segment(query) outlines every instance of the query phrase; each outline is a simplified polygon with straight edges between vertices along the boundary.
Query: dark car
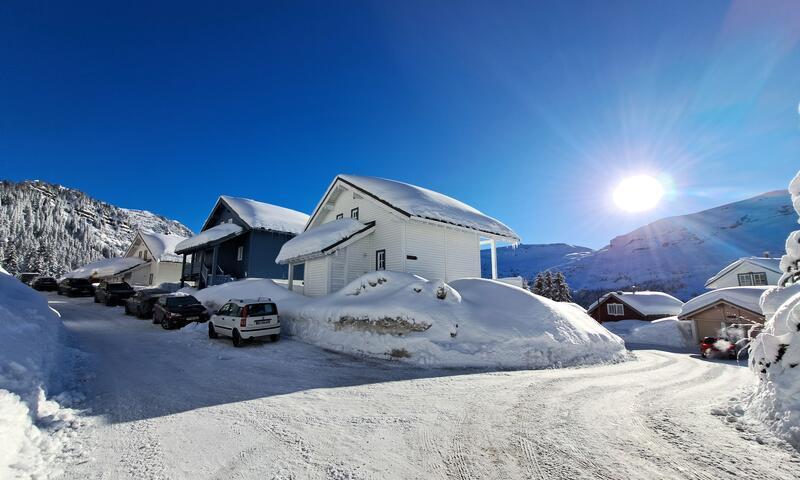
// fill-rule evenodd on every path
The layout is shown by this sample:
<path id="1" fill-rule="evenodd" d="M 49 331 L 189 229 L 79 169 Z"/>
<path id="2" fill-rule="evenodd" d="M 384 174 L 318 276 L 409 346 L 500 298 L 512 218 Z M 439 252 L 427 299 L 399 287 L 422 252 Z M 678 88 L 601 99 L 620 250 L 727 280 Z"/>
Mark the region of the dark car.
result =
<path id="1" fill-rule="evenodd" d="M 94 288 L 88 279 L 78 278 L 66 278 L 59 283 L 58 290 L 58 295 L 66 295 L 71 297 L 80 296 L 92 296 L 94 292 Z"/>
<path id="2" fill-rule="evenodd" d="M 38 277 L 41 274 L 37 272 L 20 272 L 15 277 L 27 285 L 31 285 L 32 281 Z"/>
<path id="3" fill-rule="evenodd" d="M 127 282 L 114 282 L 102 281 L 98 286 L 95 291 L 94 297 L 95 303 L 103 303 L 107 306 L 112 306 L 120 304 L 129 298 L 135 293 L 132 287 Z"/>
<path id="4" fill-rule="evenodd" d="M 38 277 L 31 283 L 31 287 L 38 291 L 57 291 L 59 287 L 58 283 L 56 279 L 52 277 Z"/>
<path id="5" fill-rule="evenodd" d="M 152 318 L 154 305 L 159 296 L 168 294 L 168 291 L 160 289 L 146 289 L 137 292 L 125 302 L 125 313 L 129 315 L 134 315 L 140 318 Z"/>
<path id="6" fill-rule="evenodd" d="M 153 323 L 160 323 L 164 329 L 170 329 L 184 326 L 191 322 L 205 322 L 209 320 L 209 315 L 205 307 L 193 296 L 184 294 L 173 294 L 169 295 L 160 296 L 154 306 L 153 313 Z"/>

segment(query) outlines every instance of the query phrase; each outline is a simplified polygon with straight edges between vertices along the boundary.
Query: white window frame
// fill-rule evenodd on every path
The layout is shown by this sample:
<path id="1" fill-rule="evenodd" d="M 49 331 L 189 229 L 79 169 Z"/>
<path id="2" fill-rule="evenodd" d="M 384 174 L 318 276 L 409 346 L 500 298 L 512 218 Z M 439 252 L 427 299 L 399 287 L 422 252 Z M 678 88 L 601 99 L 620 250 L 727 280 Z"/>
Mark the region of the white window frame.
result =
<path id="1" fill-rule="evenodd" d="M 243 245 L 239 245 L 237 249 L 237 261 L 242 261 L 243 259 L 243 253 L 244 247 Z"/>
<path id="2" fill-rule="evenodd" d="M 768 281 L 767 277 L 766 272 L 749 272 L 745 273 L 741 273 L 737 274 L 737 278 L 739 286 L 763 286 L 768 285 Z"/>
<path id="3" fill-rule="evenodd" d="M 624 305 L 621 303 L 607 303 L 606 306 L 608 315 L 613 316 L 624 316 Z"/>

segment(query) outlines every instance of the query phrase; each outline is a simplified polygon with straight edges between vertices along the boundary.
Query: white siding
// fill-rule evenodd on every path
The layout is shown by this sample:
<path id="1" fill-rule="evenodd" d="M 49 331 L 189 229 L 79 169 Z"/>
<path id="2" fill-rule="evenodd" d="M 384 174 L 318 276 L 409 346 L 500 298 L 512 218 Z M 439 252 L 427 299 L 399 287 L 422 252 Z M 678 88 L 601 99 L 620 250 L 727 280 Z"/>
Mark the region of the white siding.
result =
<path id="1" fill-rule="evenodd" d="M 727 287 L 735 287 L 739 286 L 738 274 L 743 273 L 766 273 L 767 281 L 768 285 L 777 285 L 781 275 L 758 265 L 748 262 L 744 262 L 711 284 L 709 284 L 707 288 L 715 289 Z"/>
<path id="2" fill-rule="evenodd" d="M 308 296 L 318 296 L 327 294 L 328 284 L 328 261 L 326 257 L 305 261 L 304 278 L 304 294 Z"/>
<path id="3" fill-rule="evenodd" d="M 159 262 L 152 267 L 154 270 L 154 276 L 153 285 L 158 285 L 162 283 L 176 283 L 180 282 L 182 263 L 172 262 Z"/>
<path id="4" fill-rule="evenodd" d="M 347 248 L 342 248 L 328 256 L 328 261 L 330 270 L 329 277 L 329 282 L 328 292 L 334 292 L 339 290 L 344 287 L 347 279 L 347 261 L 348 253 Z"/>
<path id="5" fill-rule="evenodd" d="M 416 260 L 406 259 L 406 271 L 423 277 L 430 280 L 437 279 L 445 280 L 446 275 L 445 228 L 430 224 L 412 221 L 406 224 L 406 255 L 418 257 Z"/>
<path id="6" fill-rule="evenodd" d="M 373 235 L 370 234 L 347 247 L 348 255 L 347 283 L 348 283 L 365 274 L 375 269 L 375 263 L 373 243 Z"/>
<path id="7" fill-rule="evenodd" d="M 480 278 L 481 274 L 480 265 L 480 243 L 479 235 L 476 233 L 450 229 L 445 229 L 446 233 L 446 276 L 445 281 L 450 281 L 461 278 L 474 277 Z"/>

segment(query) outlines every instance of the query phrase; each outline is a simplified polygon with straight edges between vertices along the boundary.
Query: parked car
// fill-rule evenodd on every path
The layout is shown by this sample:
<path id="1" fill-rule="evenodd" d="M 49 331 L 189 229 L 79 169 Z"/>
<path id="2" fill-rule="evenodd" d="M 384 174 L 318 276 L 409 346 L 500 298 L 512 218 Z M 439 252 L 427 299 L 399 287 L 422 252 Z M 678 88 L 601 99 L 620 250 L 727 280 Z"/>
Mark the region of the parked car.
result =
<path id="1" fill-rule="evenodd" d="M 60 282 L 57 291 L 59 295 L 66 295 L 71 297 L 80 296 L 92 296 L 94 293 L 94 288 L 88 279 L 78 278 L 66 278 Z"/>
<path id="2" fill-rule="evenodd" d="M 279 341 L 281 327 L 276 304 L 270 301 L 254 300 L 231 299 L 216 312 L 211 317 L 208 324 L 208 334 L 210 338 L 216 338 L 220 335 L 231 337 L 235 347 L 239 347 L 243 344 L 244 340 L 269 337 L 273 341 Z"/>
<path id="3" fill-rule="evenodd" d="M 38 277 L 41 274 L 37 272 L 20 272 L 15 277 L 27 285 L 31 285 L 32 281 Z"/>
<path id="4" fill-rule="evenodd" d="M 129 315 L 134 315 L 140 318 L 151 318 L 153 314 L 154 303 L 158 300 L 159 296 L 169 294 L 169 291 L 161 289 L 146 289 L 135 292 L 135 294 L 125 301 L 125 313 Z"/>
<path id="5" fill-rule="evenodd" d="M 38 291 L 58 291 L 58 283 L 56 279 L 52 277 L 38 277 L 31 283 L 31 287 Z"/>
<path id="6" fill-rule="evenodd" d="M 718 337 L 704 337 L 700 343 L 701 357 L 706 358 L 710 356 L 726 356 L 731 359 L 736 359 L 736 344 L 727 339 Z"/>
<path id="7" fill-rule="evenodd" d="M 205 322 L 209 320 L 209 315 L 205 307 L 193 296 L 179 293 L 159 296 L 153 307 L 153 323 L 160 323 L 164 329 L 180 328 L 192 322 Z"/>
<path id="8" fill-rule="evenodd" d="M 126 282 L 114 282 L 102 281 L 95 290 L 94 297 L 95 303 L 103 303 L 107 306 L 113 306 L 122 303 L 129 298 L 135 293 L 132 287 Z"/>

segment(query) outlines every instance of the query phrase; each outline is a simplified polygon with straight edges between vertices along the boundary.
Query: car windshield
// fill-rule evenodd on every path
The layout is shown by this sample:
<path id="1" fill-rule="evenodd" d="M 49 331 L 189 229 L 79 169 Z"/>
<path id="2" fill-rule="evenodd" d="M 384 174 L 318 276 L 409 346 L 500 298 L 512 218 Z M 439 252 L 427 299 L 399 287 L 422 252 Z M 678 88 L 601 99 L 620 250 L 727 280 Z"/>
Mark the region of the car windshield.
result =
<path id="1" fill-rule="evenodd" d="M 86 286 L 90 285 L 90 282 L 86 279 L 72 279 L 68 281 L 71 285 L 78 286 Z"/>
<path id="2" fill-rule="evenodd" d="M 195 297 L 188 295 L 184 296 L 180 296 L 172 297 L 167 298 L 167 306 L 186 306 L 190 305 L 199 304 L 199 301 Z"/>
<path id="3" fill-rule="evenodd" d="M 107 284 L 107 289 L 110 290 L 129 290 L 131 287 L 126 283 L 109 283 L 111 284 Z"/>
<path id="4" fill-rule="evenodd" d="M 261 303 L 259 304 L 252 304 L 248 305 L 248 316 L 260 316 L 275 315 L 276 311 L 275 305 L 271 303 Z"/>

